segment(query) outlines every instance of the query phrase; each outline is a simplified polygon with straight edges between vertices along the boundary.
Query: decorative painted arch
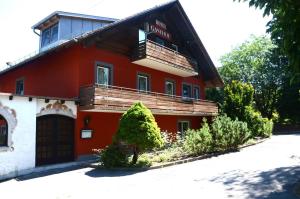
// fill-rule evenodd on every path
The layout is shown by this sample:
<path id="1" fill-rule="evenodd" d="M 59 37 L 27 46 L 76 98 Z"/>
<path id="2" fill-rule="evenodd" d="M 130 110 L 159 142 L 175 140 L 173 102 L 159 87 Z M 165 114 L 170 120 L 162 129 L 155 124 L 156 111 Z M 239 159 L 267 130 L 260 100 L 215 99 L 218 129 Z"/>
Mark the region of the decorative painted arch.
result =
<path id="1" fill-rule="evenodd" d="M 41 109 L 37 116 L 38 117 L 46 115 L 60 115 L 65 116 L 76 119 L 76 115 L 73 113 L 72 109 L 67 106 L 68 105 L 63 104 L 58 101 L 57 101 L 52 104 L 48 104 L 46 107 L 42 108 Z"/>
<path id="2" fill-rule="evenodd" d="M 9 107 L 5 106 L 4 107 L 0 101 L 0 115 L 5 119 L 7 123 L 8 129 L 7 133 L 8 133 L 7 147 L 0 147 L 0 151 L 8 151 L 8 150 L 12 151 L 14 150 L 12 138 L 12 134 L 17 125 L 16 112 L 14 109 L 10 109 Z"/>

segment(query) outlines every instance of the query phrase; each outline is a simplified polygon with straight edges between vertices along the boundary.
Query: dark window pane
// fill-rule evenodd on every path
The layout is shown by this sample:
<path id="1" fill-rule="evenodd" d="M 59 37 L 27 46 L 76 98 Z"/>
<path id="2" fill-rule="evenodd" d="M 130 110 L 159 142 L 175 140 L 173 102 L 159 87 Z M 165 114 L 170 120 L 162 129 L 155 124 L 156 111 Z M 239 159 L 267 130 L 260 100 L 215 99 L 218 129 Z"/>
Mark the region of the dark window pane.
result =
<path id="1" fill-rule="evenodd" d="M 17 80 L 16 83 L 16 94 L 20 95 L 24 95 L 24 80 Z"/>
<path id="2" fill-rule="evenodd" d="M 148 77 L 143 75 L 138 75 L 138 89 L 141 91 L 148 91 L 149 89 L 148 81 Z"/>
<path id="3" fill-rule="evenodd" d="M 51 38 L 50 43 L 56 42 L 58 39 L 58 24 L 54 25 L 51 29 Z"/>
<path id="4" fill-rule="evenodd" d="M 50 42 L 50 29 L 47 29 L 43 31 L 42 34 L 42 44 L 41 45 L 42 47 L 48 45 Z"/>
<path id="5" fill-rule="evenodd" d="M 0 146 L 7 146 L 8 142 L 7 144 L 8 138 L 8 126 L 6 121 L 0 114 Z"/>
<path id="6" fill-rule="evenodd" d="M 200 92 L 199 87 L 194 87 L 194 98 L 196 99 L 200 99 Z"/>
<path id="7" fill-rule="evenodd" d="M 185 97 L 191 98 L 191 86 L 189 85 L 183 84 L 183 87 L 182 96 Z"/>

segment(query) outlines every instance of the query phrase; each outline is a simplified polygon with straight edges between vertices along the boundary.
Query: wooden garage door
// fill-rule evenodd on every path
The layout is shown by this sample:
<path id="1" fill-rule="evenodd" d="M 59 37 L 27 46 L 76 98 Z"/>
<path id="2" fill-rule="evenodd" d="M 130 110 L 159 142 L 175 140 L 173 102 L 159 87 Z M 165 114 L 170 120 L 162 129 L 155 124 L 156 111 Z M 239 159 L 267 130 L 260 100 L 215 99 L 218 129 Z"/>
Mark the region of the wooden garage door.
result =
<path id="1" fill-rule="evenodd" d="M 59 163 L 66 162 L 74 160 L 74 119 L 67 117 L 59 115 L 49 115 L 45 116 L 37 117 L 37 124 L 36 147 L 36 166 L 42 165 Z"/>

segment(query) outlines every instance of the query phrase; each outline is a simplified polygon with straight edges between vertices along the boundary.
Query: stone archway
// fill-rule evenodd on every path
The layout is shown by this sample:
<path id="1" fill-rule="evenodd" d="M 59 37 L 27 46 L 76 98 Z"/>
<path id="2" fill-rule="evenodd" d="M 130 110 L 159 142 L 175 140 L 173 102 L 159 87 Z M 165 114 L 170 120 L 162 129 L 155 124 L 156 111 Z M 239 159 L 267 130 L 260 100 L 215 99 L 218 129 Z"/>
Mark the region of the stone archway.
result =
<path id="1" fill-rule="evenodd" d="M 12 134 L 17 125 L 16 112 L 14 109 L 10 109 L 9 107 L 5 106 L 4 107 L 0 101 L 0 115 L 6 120 L 8 128 L 7 133 L 7 146 L 3 147 L 0 147 L 0 151 L 6 151 L 8 150 L 13 151 L 14 147 L 13 148 Z"/>

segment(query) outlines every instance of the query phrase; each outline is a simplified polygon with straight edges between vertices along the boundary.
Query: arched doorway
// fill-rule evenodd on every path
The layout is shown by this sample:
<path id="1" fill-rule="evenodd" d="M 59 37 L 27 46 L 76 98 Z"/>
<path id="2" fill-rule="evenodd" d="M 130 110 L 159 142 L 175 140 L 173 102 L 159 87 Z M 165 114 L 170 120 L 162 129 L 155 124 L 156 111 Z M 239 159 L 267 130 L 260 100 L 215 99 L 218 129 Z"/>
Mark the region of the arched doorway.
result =
<path id="1" fill-rule="evenodd" d="M 36 166 L 51 164 L 67 162 L 74 160 L 74 123 L 75 125 L 74 119 L 66 116 L 58 115 L 46 115 L 37 117 L 36 150 Z"/>
<path id="2" fill-rule="evenodd" d="M 8 124 L 5 118 L 1 115 L 0 116 L 0 147 L 7 147 L 8 145 Z"/>

